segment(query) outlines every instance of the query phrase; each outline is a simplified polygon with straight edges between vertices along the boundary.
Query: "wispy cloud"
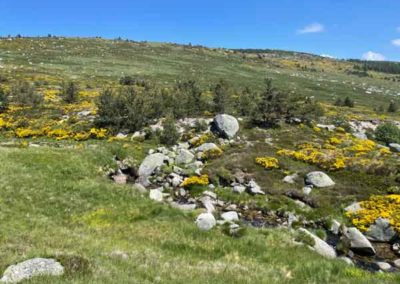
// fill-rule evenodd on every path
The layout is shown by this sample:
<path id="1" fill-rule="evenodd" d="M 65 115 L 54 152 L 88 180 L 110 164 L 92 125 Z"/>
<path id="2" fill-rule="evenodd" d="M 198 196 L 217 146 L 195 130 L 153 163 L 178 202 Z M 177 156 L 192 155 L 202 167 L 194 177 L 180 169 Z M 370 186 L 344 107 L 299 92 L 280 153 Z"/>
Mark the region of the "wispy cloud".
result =
<path id="1" fill-rule="evenodd" d="M 325 58 L 336 59 L 336 57 L 328 54 L 321 54 L 320 56 Z"/>
<path id="2" fill-rule="evenodd" d="M 395 46 L 400 47 L 400 39 L 395 39 L 390 42 Z"/>
<path id="3" fill-rule="evenodd" d="M 299 34 L 316 33 L 319 33 L 325 31 L 325 27 L 322 24 L 318 23 L 313 23 L 311 24 L 306 26 L 301 29 L 300 29 L 296 32 Z"/>
<path id="4" fill-rule="evenodd" d="M 372 51 L 368 51 L 362 55 L 362 59 L 364 60 L 371 61 L 382 61 L 386 60 L 385 56 L 379 53 L 374 52 Z"/>

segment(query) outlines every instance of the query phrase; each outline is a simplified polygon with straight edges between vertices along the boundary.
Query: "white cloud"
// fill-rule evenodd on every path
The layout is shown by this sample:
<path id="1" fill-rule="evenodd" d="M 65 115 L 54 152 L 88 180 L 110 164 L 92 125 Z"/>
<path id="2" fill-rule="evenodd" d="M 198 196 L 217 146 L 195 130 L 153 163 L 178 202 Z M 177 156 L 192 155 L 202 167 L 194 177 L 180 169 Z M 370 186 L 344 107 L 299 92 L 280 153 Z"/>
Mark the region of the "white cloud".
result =
<path id="1" fill-rule="evenodd" d="M 395 47 L 396 46 L 400 47 L 400 39 L 394 39 L 393 41 L 392 39 L 392 43 Z"/>
<path id="2" fill-rule="evenodd" d="M 386 60 L 385 56 L 379 53 L 374 52 L 372 51 L 368 51 L 362 55 L 362 59 L 364 60 L 371 61 L 382 61 Z"/>
<path id="3" fill-rule="evenodd" d="M 303 28 L 299 30 L 298 31 L 299 34 L 316 33 L 324 32 L 325 28 L 322 24 L 318 23 L 314 23 L 309 25 L 308 25 Z"/>
<path id="4" fill-rule="evenodd" d="M 328 54 L 321 54 L 320 56 L 325 58 L 336 59 L 336 57 Z"/>

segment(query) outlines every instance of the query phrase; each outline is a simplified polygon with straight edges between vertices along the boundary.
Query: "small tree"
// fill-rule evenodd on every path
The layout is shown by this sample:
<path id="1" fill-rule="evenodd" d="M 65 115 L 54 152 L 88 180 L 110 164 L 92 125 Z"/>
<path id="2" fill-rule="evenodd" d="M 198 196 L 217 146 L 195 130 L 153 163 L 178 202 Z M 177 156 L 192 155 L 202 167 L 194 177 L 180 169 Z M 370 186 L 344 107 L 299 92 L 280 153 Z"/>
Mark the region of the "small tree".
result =
<path id="1" fill-rule="evenodd" d="M 172 115 L 170 115 L 172 114 L 168 115 L 163 123 L 163 128 L 164 128 L 160 136 L 160 142 L 168 146 L 172 146 L 176 144 L 178 141 L 180 137 L 180 135 L 177 130 L 175 126 L 175 121 Z"/>
<path id="2" fill-rule="evenodd" d="M 343 106 L 343 102 L 341 98 L 337 98 L 334 104 L 336 106 Z"/>
<path id="3" fill-rule="evenodd" d="M 0 113 L 5 112 L 3 111 L 7 110 L 8 106 L 8 99 L 6 93 L 3 88 L 0 88 Z"/>
<path id="4" fill-rule="evenodd" d="M 343 105 L 347 107 L 353 108 L 355 104 L 353 100 L 349 97 L 346 97 L 344 101 Z"/>
<path id="5" fill-rule="evenodd" d="M 65 83 L 63 84 L 62 97 L 65 103 L 73 103 L 77 101 L 78 99 L 79 90 L 77 86 L 74 82 L 70 81 L 71 82 Z"/>
<path id="6" fill-rule="evenodd" d="M 391 101 L 389 105 L 387 110 L 388 112 L 393 113 L 397 112 L 398 108 L 398 106 L 395 101 L 391 100 Z"/>
<path id="7" fill-rule="evenodd" d="M 226 108 L 228 97 L 228 95 L 229 87 L 227 82 L 221 79 L 215 86 L 213 92 L 213 97 L 214 109 L 216 113 L 224 113 Z"/>

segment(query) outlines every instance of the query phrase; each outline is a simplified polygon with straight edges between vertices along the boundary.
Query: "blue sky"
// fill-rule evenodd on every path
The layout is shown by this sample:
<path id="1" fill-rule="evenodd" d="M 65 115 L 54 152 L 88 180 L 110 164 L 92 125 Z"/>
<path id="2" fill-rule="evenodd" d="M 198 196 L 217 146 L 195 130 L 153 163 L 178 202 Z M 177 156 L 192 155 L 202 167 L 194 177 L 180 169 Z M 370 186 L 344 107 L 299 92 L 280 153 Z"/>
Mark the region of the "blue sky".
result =
<path id="1" fill-rule="evenodd" d="M 200 44 L 213 47 L 242 48 L 270 48 L 301 51 L 330 55 L 341 58 L 356 58 L 383 59 L 400 61 L 400 0 L 258 0 L 236 1 L 200 0 L 194 1 L 172 0 L 168 1 L 154 0 L 131 1 L 125 0 L 70 0 L 66 1 L 48 0 L 0 0 L 0 35 L 17 34 L 36 36 L 50 34 L 70 36 L 102 36 L 108 38 L 120 37 L 139 40 Z"/>

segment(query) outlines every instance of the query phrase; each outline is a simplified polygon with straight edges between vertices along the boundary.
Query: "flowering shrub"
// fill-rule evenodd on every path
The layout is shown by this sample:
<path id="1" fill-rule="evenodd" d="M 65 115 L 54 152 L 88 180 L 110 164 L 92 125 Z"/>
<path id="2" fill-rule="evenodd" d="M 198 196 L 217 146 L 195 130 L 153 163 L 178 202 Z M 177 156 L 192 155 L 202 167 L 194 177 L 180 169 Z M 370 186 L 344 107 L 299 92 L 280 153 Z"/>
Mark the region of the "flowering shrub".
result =
<path id="1" fill-rule="evenodd" d="M 188 187 L 192 185 L 208 185 L 209 183 L 208 175 L 203 175 L 201 176 L 194 176 L 187 178 L 182 182 L 181 186 L 184 187 Z"/>
<path id="2" fill-rule="evenodd" d="M 310 143 L 310 142 L 299 144 L 296 150 L 282 149 L 277 152 L 278 155 L 289 157 L 296 160 L 316 165 L 324 169 L 333 171 L 348 168 L 359 170 L 364 170 L 368 168 L 374 168 L 383 167 L 385 160 L 385 156 L 391 153 L 388 149 L 384 148 L 379 149 L 374 141 L 358 139 L 348 134 L 340 134 L 340 133 L 335 136 L 331 137 L 322 143 Z"/>
<path id="3" fill-rule="evenodd" d="M 212 138 L 213 136 L 210 132 L 199 137 L 196 137 L 190 140 L 190 144 L 194 147 L 197 147 L 205 143 L 210 141 Z"/>
<path id="4" fill-rule="evenodd" d="M 274 169 L 279 168 L 279 163 L 278 159 L 271 157 L 257 157 L 255 160 L 256 163 L 262 166 L 266 169 Z"/>
<path id="5" fill-rule="evenodd" d="M 203 152 L 202 157 L 202 159 L 207 160 L 211 159 L 215 159 L 221 156 L 222 156 L 223 152 L 221 149 L 217 148 L 213 148 Z"/>
<path id="6" fill-rule="evenodd" d="M 364 201 L 360 202 L 361 209 L 355 212 L 349 212 L 345 215 L 350 218 L 355 226 L 361 230 L 364 231 L 368 230 L 369 227 L 375 223 L 376 219 L 380 217 L 382 218 L 389 219 L 390 223 L 395 230 L 400 233 L 400 195 L 393 194 L 393 195 L 382 196 L 378 195 L 371 196 L 369 200 Z"/>

